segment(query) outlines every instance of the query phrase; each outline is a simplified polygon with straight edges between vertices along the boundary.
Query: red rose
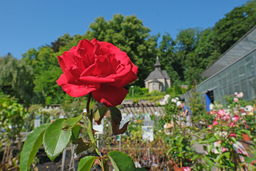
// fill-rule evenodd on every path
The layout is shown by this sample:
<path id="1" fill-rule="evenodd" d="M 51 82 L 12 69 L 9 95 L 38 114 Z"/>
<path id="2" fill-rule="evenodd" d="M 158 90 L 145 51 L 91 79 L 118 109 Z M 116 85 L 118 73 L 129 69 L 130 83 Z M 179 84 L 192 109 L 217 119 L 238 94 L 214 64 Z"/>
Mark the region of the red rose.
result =
<path id="1" fill-rule="evenodd" d="M 122 87 L 138 79 L 137 78 L 137 72 L 138 68 L 133 64 L 125 52 L 123 52 L 115 46 L 109 43 L 105 42 L 101 42 L 95 39 L 89 41 L 85 39 L 80 41 L 77 47 L 72 47 L 70 50 L 63 53 L 62 56 L 58 56 L 58 60 L 63 72 L 57 82 L 67 94 L 74 97 L 78 97 L 86 95 L 91 92 L 95 100 L 109 107 L 119 105 L 122 101 L 129 91 Z"/>

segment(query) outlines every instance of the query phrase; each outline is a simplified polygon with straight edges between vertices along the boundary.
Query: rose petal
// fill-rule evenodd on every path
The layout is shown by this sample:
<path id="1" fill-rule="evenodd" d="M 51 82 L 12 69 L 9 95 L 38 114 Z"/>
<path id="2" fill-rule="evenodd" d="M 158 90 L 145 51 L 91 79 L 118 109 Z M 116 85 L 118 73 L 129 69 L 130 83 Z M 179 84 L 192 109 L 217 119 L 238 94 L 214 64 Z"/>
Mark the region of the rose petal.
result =
<path id="1" fill-rule="evenodd" d="M 76 79 L 74 77 L 67 68 L 62 56 L 58 56 L 58 60 L 62 70 L 64 72 L 65 76 L 65 77 L 69 83 L 69 81 L 73 81 Z"/>
<path id="2" fill-rule="evenodd" d="M 57 82 L 59 86 L 61 86 L 64 91 L 69 95 L 73 97 L 77 97 L 84 96 L 93 91 L 98 90 L 96 89 L 100 87 L 95 85 L 77 85 L 69 84 L 68 85 L 67 80 L 64 74 L 61 74 L 60 78 L 55 82 Z"/>
<path id="3" fill-rule="evenodd" d="M 123 100 L 128 93 L 129 91 L 124 88 L 118 88 L 110 86 L 106 86 L 108 87 L 101 88 L 97 90 L 92 92 L 92 94 L 95 100 L 99 102 L 104 104 L 105 106 L 110 107 L 116 106 L 122 103 Z"/>
<path id="4" fill-rule="evenodd" d="M 85 40 L 82 40 L 78 43 L 77 48 L 80 49 L 86 50 L 85 54 L 89 53 L 93 53 L 94 49 L 94 44 L 88 40 L 87 39 L 83 39 Z"/>
<path id="5" fill-rule="evenodd" d="M 114 82 L 115 80 L 111 78 L 106 78 L 91 76 L 87 76 L 83 77 L 80 77 L 80 80 L 84 82 L 93 83 L 99 84 L 110 83 Z"/>

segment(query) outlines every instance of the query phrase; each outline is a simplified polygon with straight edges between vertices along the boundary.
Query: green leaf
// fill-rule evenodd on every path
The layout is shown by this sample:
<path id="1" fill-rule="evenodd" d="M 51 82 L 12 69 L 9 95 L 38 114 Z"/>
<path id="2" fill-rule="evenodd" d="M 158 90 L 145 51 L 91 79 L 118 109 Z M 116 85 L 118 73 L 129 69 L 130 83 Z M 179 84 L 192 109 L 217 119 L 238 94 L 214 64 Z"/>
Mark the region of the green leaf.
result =
<path id="1" fill-rule="evenodd" d="M 251 163 L 254 159 L 255 161 L 255 158 L 247 157 L 245 157 L 245 163 Z"/>
<path id="2" fill-rule="evenodd" d="M 216 159 L 215 158 L 215 162 L 219 162 L 221 158 L 225 156 L 225 154 L 223 153 L 219 155 L 218 155 Z"/>
<path id="3" fill-rule="evenodd" d="M 64 125 L 64 129 L 68 130 L 73 128 L 75 125 L 76 127 L 76 125 L 83 117 L 83 115 L 79 115 L 79 116 L 72 118 L 70 118 L 66 120 L 65 121 L 63 124 Z"/>
<path id="4" fill-rule="evenodd" d="M 93 164 L 96 158 L 95 156 L 87 156 L 83 158 L 79 161 L 78 170 L 79 171 L 90 171 Z"/>
<path id="5" fill-rule="evenodd" d="M 216 141 L 216 138 L 214 137 L 210 137 L 207 141 L 208 143 L 212 143 Z"/>
<path id="6" fill-rule="evenodd" d="M 132 171 L 136 169 L 133 161 L 131 157 L 128 157 L 130 156 L 126 154 L 118 151 L 112 151 L 108 153 L 107 154 L 107 155 L 109 158 L 115 170 L 116 171 Z"/>
<path id="7" fill-rule="evenodd" d="M 235 144 L 237 140 L 233 137 L 229 137 L 231 141 L 233 141 Z"/>
<path id="8" fill-rule="evenodd" d="M 213 166 L 213 162 L 206 156 L 203 156 L 210 168 L 210 170 Z"/>
<path id="9" fill-rule="evenodd" d="M 193 145 L 196 140 L 195 138 L 194 140 L 192 140 L 190 144 Z"/>
<path id="10" fill-rule="evenodd" d="M 78 138 L 80 133 L 81 127 L 79 125 L 75 125 L 72 129 L 72 133 L 71 138 L 72 143 Z"/>
<path id="11" fill-rule="evenodd" d="M 224 154 L 226 158 L 230 158 L 230 152 L 224 152 L 226 153 L 222 153 Z"/>
<path id="12" fill-rule="evenodd" d="M 211 144 L 207 146 L 207 152 L 210 153 L 211 153 L 213 146 L 213 144 Z"/>
<path id="13" fill-rule="evenodd" d="M 177 148 L 178 147 L 172 147 L 167 151 L 167 155 L 169 155 L 170 152 Z"/>
<path id="14" fill-rule="evenodd" d="M 206 138 L 209 139 L 209 138 L 214 136 L 214 133 L 210 133 L 206 135 Z"/>
<path id="15" fill-rule="evenodd" d="M 183 138 L 184 137 L 179 137 L 178 142 L 177 140 L 177 145 L 181 145 Z"/>
<path id="16" fill-rule="evenodd" d="M 20 170 L 22 171 L 26 171 L 29 167 L 30 169 L 30 164 L 32 163 L 35 156 L 43 141 L 43 135 L 45 131 L 45 129 L 50 125 L 48 124 L 43 124 L 36 128 L 31 132 L 29 133 L 27 137 L 20 155 Z"/>
<path id="17" fill-rule="evenodd" d="M 84 139 L 81 138 L 77 139 L 74 143 L 74 144 L 78 144 L 77 148 L 76 149 L 76 153 L 78 154 L 86 150 L 92 146 L 92 142 L 83 140 Z"/>
<path id="18" fill-rule="evenodd" d="M 68 144 L 71 137 L 71 129 L 70 129 L 66 131 L 62 130 L 63 124 L 65 121 L 65 119 L 57 119 L 52 123 L 47 128 L 45 132 L 43 141 L 44 143 L 45 151 L 52 162 L 64 149 L 65 149 Z"/>
<path id="19" fill-rule="evenodd" d="M 248 130 L 243 129 L 238 131 L 240 133 L 244 133 L 250 135 L 250 131 Z"/>
<path id="20" fill-rule="evenodd" d="M 122 116 L 120 110 L 119 109 L 115 107 L 110 107 L 112 108 L 109 108 L 111 112 L 111 118 L 112 116 L 116 124 L 120 124 L 121 120 L 122 120 Z"/>
<path id="21" fill-rule="evenodd" d="M 214 165 L 219 168 L 225 168 L 229 166 L 218 164 Z"/>
<path id="22" fill-rule="evenodd" d="M 182 151 L 182 147 L 178 147 L 178 151 L 181 155 Z"/>
<path id="23" fill-rule="evenodd" d="M 192 161 L 196 159 L 199 155 L 195 154 L 197 155 L 193 155 L 193 157 L 191 159 Z"/>
<path id="24" fill-rule="evenodd" d="M 94 119 L 96 123 L 97 121 L 97 124 L 101 124 L 101 121 L 102 119 L 105 115 L 109 109 L 105 106 L 101 107 L 98 107 L 94 114 Z"/>

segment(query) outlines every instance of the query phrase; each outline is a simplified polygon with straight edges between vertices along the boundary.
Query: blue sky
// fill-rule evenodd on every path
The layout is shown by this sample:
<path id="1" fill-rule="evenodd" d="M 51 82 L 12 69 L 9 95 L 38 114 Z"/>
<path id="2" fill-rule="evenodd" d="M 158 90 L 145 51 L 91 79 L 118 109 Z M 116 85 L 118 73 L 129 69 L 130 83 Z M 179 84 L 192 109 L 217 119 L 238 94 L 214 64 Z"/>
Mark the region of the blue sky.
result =
<path id="1" fill-rule="evenodd" d="M 234 8 L 246 3 L 248 0 L 157 0 L 99 0 L 95 1 L 91 0 L 35 0 L 0 0 L 0 56 L 5 56 L 9 51 L 15 58 L 21 58 L 21 54 L 26 52 L 30 48 L 36 48 L 51 43 L 64 34 L 69 33 L 70 35 L 79 34 L 83 35 L 88 30 L 90 23 L 94 22 L 95 18 L 102 16 L 107 20 L 111 20 L 113 15 L 119 13 L 124 16 L 131 15 L 136 15 L 139 19 L 143 21 L 144 26 L 151 28 L 151 36 L 158 33 L 162 34 L 169 32 L 174 39 L 181 29 L 193 28 L 198 27 L 203 29 L 214 26 L 214 24 L 224 17 L 225 14 L 229 12 Z"/>

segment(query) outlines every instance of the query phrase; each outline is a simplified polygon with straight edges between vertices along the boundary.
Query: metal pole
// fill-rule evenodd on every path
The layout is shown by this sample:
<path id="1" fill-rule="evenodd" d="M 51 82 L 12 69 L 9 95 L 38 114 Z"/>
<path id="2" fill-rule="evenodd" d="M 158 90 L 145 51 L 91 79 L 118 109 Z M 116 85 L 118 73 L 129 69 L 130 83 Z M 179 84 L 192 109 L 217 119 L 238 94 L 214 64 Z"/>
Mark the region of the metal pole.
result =
<path id="1" fill-rule="evenodd" d="M 66 149 L 64 149 L 62 155 L 62 162 L 61 171 L 64 171 L 65 160 L 66 154 Z"/>
<path id="2" fill-rule="evenodd" d="M 97 147 L 99 150 L 99 134 L 97 134 Z"/>
<path id="3" fill-rule="evenodd" d="M 74 157 L 75 143 L 74 146 L 71 142 L 71 153 L 70 166 L 69 170 L 73 169 L 73 171 L 75 171 L 75 165 L 74 161 Z"/>

